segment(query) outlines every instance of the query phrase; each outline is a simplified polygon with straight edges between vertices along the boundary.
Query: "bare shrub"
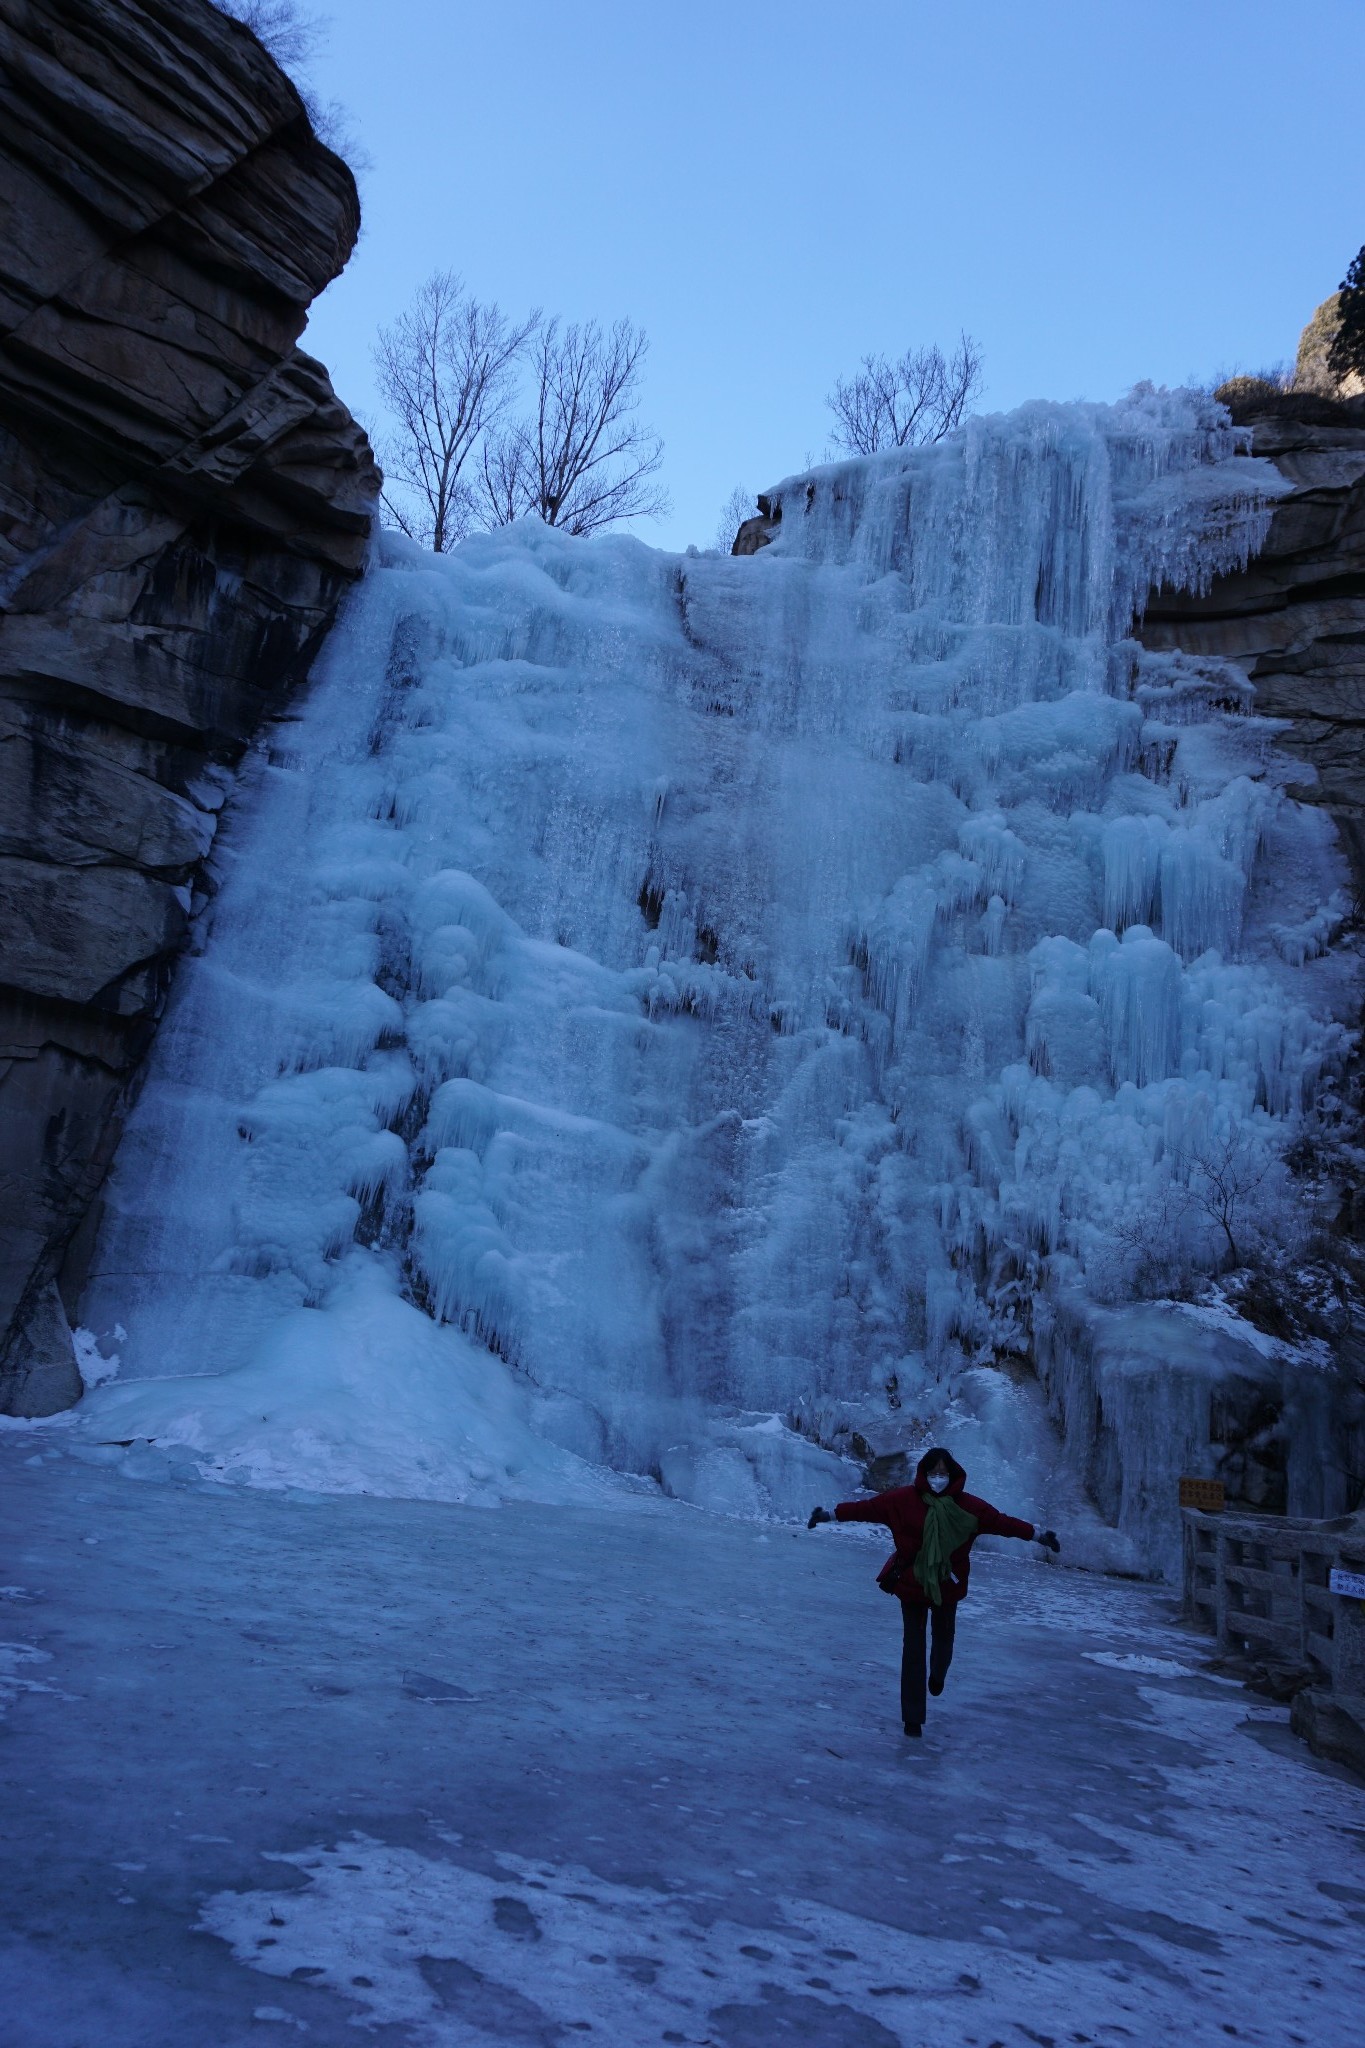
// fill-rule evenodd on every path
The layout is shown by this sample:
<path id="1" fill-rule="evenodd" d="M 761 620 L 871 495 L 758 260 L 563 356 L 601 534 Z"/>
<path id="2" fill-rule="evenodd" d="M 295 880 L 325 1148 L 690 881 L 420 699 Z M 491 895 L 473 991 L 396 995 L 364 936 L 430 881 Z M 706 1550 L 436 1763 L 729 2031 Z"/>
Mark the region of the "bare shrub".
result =
<path id="1" fill-rule="evenodd" d="M 219 10 L 247 26 L 279 65 L 292 74 L 295 68 L 305 66 L 315 58 L 324 40 L 325 28 L 321 17 L 303 10 L 295 0 L 214 0 Z"/>
<path id="2" fill-rule="evenodd" d="M 212 0 L 219 10 L 247 27 L 290 78 L 302 102 L 312 128 L 320 141 L 345 159 L 354 173 L 370 169 L 370 160 L 355 131 L 347 110 L 337 100 L 322 101 L 307 73 L 326 42 L 327 24 L 323 17 L 305 10 L 294 0 Z"/>

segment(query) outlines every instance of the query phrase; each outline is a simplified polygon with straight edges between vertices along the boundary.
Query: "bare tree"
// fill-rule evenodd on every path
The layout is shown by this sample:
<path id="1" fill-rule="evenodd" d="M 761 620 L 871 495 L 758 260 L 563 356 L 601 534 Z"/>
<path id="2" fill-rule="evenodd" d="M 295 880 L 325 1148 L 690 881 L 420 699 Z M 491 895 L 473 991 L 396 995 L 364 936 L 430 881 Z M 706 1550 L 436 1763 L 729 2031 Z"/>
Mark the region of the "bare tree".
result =
<path id="1" fill-rule="evenodd" d="M 477 516 L 486 527 L 495 528 L 510 524 L 529 510 L 529 464 L 522 432 L 512 429 L 485 439 L 481 449 L 482 495 Z"/>
<path id="2" fill-rule="evenodd" d="M 1276 1175 L 1280 1157 L 1266 1145 L 1254 1146 L 1236 1121 L 1221 1135 L 1207 1140 L 1193 1152 L 1187 1191 L 1190 1205 L 1220 1233 L 1226 1244 L 1228 1263 L 1233 1268 L 1243 1265 L 1249 1237 L 1258 1235 L 1258 1195 Z"/>
<path id="3" fill-rule="evenodd" d="M 668 510 L 668 497 L 653 481 L 662 463 L 662 442 L 638 422 L 639 384 L 648 340 L 629 320 L 618 320 L 607 333 L 595 322 L 562 325 L 554 318 L 539 328 L 529 348 L 533 389 L 530 413 L 489 438 L 484 455 L 484 516 L 492 526 L 529 512 L 576 535 L 587 535 L 627 518 L 658 516 Z"/>
<path id="4" fill-rule="evenodd" d="M 1099 1263 L 1094 1267 L 1093 1284 L 1106 1289 L 1110 1299 L 1142 1298 L 1171 1294 L 1182 1296 L 1194 1287 L 1201 1267 L 1189 1225 L 1190 1202 L 1185 1187 L 1167 1182 L 1158 1189 L 1149 1189 L 1134 1200 L 1123 1202 L 1101 1227 L 1121 1255 L 1120 1267 L 1106 1275 Z"/>
<path id="5" fill-rule="evenodd" d="M 516 361 L 539 326 L 538 312 L 519 323 L 510 321 L 495 304 L 483 305 L 467 293 L 459 277 L 449 270 L 437 272 L 420 288 L 411 306 L 390 326 L 380 329 L 374 353 L 378 382 L 392 422 L 392 432 L 380 451 L 388 479 L 383 502 L 403 531 L 440 553 L 454 546 L 474 519 L 475 490 L 463 472 L 479 439 L 497 427 L 510 397 Z"/>
<path id="6" fill-rule="evenodd" d="M 938 346 L 910 349 L 898 360 L 868 354 L 856 376 L 838 381 L 827 402 L 835 417 L 834 442 L 844 451 L 865 455 L 896 446 L 917 446 L 940 440 L 959 424 L 982 387 L 983 356 L 977 344 L 964 332 L 950 358 Z"/>
<path id="7" fill-rule="evenodd" d="M 753 493 L 737 485 L 730 494 L 720 512 L 713 546 L 722 553 L 729 553 L 739 528 L 746 520 L 757 515 L 757 503 Z"/>
<path id="8" fill-rule="evenodd" d="M 1102 1228 L 1123 1255 L 1129 1283 L 1142 1294 L 1188 1291 L 1203 1273 L 1233 1271 L 1300 1248 L 1309 1220 L 1305 1205 L 1293 1201 L 1285 1163 L 1272 1141 L 1236 1118 L 1216 1132 L 1205 1135 L 1167 1169 L 1171 1176 L 1126 1203 Z"/>

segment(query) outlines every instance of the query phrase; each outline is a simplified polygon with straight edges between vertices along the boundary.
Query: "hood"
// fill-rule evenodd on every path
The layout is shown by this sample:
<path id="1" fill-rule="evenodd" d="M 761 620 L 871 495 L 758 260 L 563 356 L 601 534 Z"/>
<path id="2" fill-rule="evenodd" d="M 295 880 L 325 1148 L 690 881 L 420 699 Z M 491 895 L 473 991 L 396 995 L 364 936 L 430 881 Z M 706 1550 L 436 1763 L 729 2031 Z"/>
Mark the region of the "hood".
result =
<path id="1" fill-rule="evenodd" d="M 946 1459 L 950 1469 L 950 1481 L 946 1492 L 947 1496 L 956 1498 L 965 1490 L 966 1475 L 965 1470 L 945 1448 L 938 1446 L 925 1451 L 916 1469 L 913 1484 L 916 1490 L 922 1492 L 927 1490 L 926 1467 L 940 1459 Z"/>

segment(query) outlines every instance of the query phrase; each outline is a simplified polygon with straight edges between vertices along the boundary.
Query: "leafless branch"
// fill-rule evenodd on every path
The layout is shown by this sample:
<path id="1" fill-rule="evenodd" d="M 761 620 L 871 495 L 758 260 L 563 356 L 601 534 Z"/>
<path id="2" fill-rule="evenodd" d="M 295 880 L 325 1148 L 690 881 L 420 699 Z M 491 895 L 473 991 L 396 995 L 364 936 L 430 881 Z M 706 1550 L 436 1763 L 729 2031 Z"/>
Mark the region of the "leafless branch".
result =
<path id="1" fill-rule="evenodd" d="M 1190 1204 L 1222 1233 L 1231 1268 L 1242 1265 L 1245 1245 L 1238 1240 L 1248 1225 L 1255 1198 L 1280 1163 L 1277 1155 L 1268 1148 L 1254 1148 L 1236 1123 L 1227 1132 L 1202 1144 L 1193 1155 L 1187 1191 Z"/>
<path id="2" fill-rule="evenodd" d="M 758 509 L 754 493 L 741 486 L 735 486 L 719 513 L 714 545 L 722 553 L 729 554 L 739 528 L 747 519 L 756 516 Z"/>
<path id="3" fill-rule="evenodd" d="M 317 54 L 324 37 L 324 24 L 319 17 L 302 9 L 295 0 L 215 0 L 221 11 L 238 20 L 251 30 L 279 65 L 292 72 L 294 67 L 307 65 Z"/>
<path id="4" fill-rule="evenodd" d="M 1105 1232 L 1123 1254 L 1131 1283 L 1139 1293 L 1183 1291 L 1202 1273 L 1236 1271 L 1300 1244 L 1307 1226 L 1306 1214 L 1292 1199 L 1283 1157 L 1266 1135 L 1236 1118 L 1170 1160 L 1169 1176 L 1106 1222 Z"/>
<path id="5" fill-rule="evenodd" d="M 482 490 L 480 517 L 486 526 L 494 528 L 512 523 L 529 510 L 532 496 L 530 450 L 522 427 L 513 426 L 485 439 L 481 450 Z"/>
<path id="6" fill-rule="evenodd" d="M 344 158 L 355 173 L 371 169 L 369 156 L 358 136 L 346 108 L 336 100 L 322 102 L 307 72 L 326 41 L 327 23 L 323 17 L 304 10 L 296 0 L 212 0 L 219 10 L 247 26 L 292 80 L 318 139 Z"/>
<path id="7" fill-rule="evenodd" d="M 538 312 L 519 324 L 508 320 L 495 304 L 483 305 L 468 295 L 456 274 L 442 270 L 426 281 L 405 313 L 379 333 L 374 353 L 377 376 L 393 428 L 381 451 L 389 486 L 385 500 L 403 530 L 438 552 L 445 552 L 463 536 L 474 519 L 475 492 L 463 473 L 478 439 L 496 428 L 510 397 L 515 362 L 540 324 Z"/>
<path id="8" fill-rule="evenodd" d="M 959 425 L 982 387 L 983 356 L 977 344 L 964 332 L 950 358 L 938 346 L 910 349 L 897 361 L 868 354 L 855 377 L 839 380 L 827 402 L 835 417 L 835 442 L 850 453 L 871 454 L 895 446 L 917 446 L 940 440 Z"/>
<path id="9" fill-rule="evenodd" d="M 642 331 L 621 319 L 606 333 L 596 322 L 563 325 L 554 318 L 538 329 L 529 348 L 533 389 L 529 414 L 488 439 L 484 459 L 484 517 L 494 526 L 531 511 L 574 534 L 586 535 L 628 518 L 658 516 L 668 509 L 668 497 L 652 482 L 662 463 L 662 443 L 638 422 L 639 384 L 648 341 Z"/>

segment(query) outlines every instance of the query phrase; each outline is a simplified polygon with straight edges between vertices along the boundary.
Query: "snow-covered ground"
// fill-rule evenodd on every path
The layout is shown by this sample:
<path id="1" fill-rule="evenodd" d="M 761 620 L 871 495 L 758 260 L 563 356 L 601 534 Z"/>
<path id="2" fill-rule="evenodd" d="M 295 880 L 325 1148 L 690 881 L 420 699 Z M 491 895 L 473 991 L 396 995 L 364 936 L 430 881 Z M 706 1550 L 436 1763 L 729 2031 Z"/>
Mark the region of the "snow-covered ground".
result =
<path id="1" fill-rule="evenodd" d="M 275 2039 L 467 2048 L 488 2044 L 711 2042 L 718 2048 L 1023 2048 L 1026 2043 L 1349 2043 L 1365 2008 L 1365 1789 L 1300 1748 L 1281 1711 L 1204 1672 L 1207 1643 L 1177 1626 L 1168 1594 L 1066 1571 L 1018 1547 L 980 1559 L 948 1688 L 921 1745 L 905 1743 L 896 1716 L 897 1612 L 875 1589 L 876 1538 L 733 1521 L 644 1495 L 608 1508 L 331 1498 L 146 1483 L 44 1449 L 51 1437 L 15 1432 L 0 1441 L 1 2036 L 7 2048 L 228 2048 Z"/>

